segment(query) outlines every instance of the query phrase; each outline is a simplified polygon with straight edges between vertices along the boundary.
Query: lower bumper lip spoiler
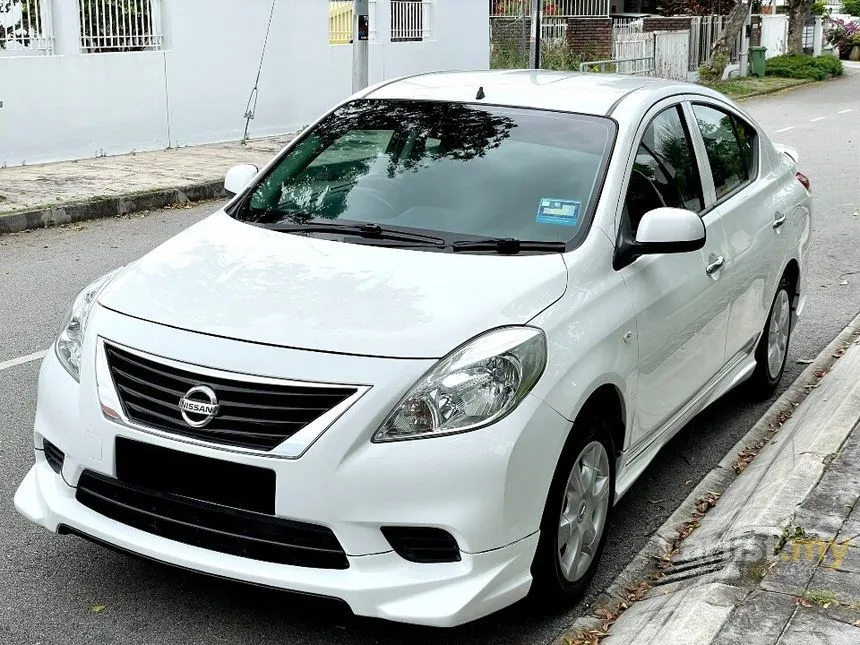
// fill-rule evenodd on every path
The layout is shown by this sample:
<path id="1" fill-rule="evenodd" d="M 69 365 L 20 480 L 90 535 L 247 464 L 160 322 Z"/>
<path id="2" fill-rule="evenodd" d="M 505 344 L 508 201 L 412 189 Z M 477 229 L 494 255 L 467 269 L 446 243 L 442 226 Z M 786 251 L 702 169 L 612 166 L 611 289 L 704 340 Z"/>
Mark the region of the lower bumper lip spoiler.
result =
<path id="1" fill-rule="evenodd" d="M 77 529 L 61 523 L 57 528 L 57 533 L 61 535 L 70 535 L 78 537 L 104 548 L 140 560 L 151 562 L 178 570 L 189 572 L 204 577 L 212 578 L 236 584 L 249 586 L 290 595 L 337 605 L 349 616 L 355 616 L 348 604 L 340 598 L 296 590 L 285 589 L 269 585 L 241 580 L 186 567 L 138 553 L 95 537 Z"/>

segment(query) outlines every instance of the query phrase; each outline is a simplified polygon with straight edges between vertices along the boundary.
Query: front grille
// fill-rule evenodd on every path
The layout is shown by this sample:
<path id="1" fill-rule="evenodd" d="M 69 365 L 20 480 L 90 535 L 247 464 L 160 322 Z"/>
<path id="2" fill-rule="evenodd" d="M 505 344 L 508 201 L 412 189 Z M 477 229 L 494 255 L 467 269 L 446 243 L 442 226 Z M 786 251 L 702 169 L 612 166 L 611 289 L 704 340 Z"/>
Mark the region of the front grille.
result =
<path id="1" fill-rule="evenodd" d="M 46 461 L 55 473 L 60 474 L 62 470 L 65 456 L 63 452 L 53 444 L 46 440 L 43 440 L 43 448 Z"/>
<path id="2" fill-rule="evenodd" d="M 432 563 L 455 562 L 460 561 L 461 557 L 458 545 L 454 537 L 443 529 L 428 527 L 393 527 L 389 526 L 380 528 L 383 534 L 397 554 L 409 561 L 419 563 Z"/>
<path id="3" fill-rule="evenodd" d="M 335 535 L 329 528 L 241 510 L 179 496 L 157 492 L 85 470 L 78 483 L 75 499 L 83 505 L 109 518 L 146 532 L 179 542 L 223 553 L 274 563 L 325 569 L 347 569 L 349 565 L 346 555 Z"/>
<path id="4" fill-rule="evenodd" d="M 147 359 L 109 344 L 104 344 L 109 368 L 126 416 L 132 421 L 180 435 L 224 445 L 265 450 L 270 450 L 354 394 L 355 388 L 254 383 L 199 374 Z M 217 396 L 219 409 L 215 417 L 205 427 L 195 428 L 187 424 L 180 413 L 179 401 L 195 386 L 209 386 Z"/>

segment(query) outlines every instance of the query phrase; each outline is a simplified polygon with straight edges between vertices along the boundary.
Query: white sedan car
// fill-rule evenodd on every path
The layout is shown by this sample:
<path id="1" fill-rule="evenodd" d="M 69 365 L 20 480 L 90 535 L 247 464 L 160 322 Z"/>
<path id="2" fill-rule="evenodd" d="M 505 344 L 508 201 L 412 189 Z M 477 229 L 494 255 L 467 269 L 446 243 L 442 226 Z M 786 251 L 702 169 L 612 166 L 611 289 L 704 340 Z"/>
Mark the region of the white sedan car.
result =
<path id="1" fill-rule="evenodd" d="M 88 285 L 74 301 L 55 346 L 41 366 L 35 429 L 35 463 L 14 497 L 19 512 L 53 532 L 72 534 L 172 565 L 251 583 L 342 599 L 358 614 L 426 625 L 452 626 L 479 618 L 527 596 L 567 602 L 582 592 L 597 566 L 611 509 L 671 437 L 705 407 L 742 382 L 757 395 L 772 393 L 783 373 L 790 333 L 803 307 L 811 224 L 809 181 L 796 169 L 796 152 L 774 144 L 740 107 L 704 87 L 636 77 L 518 71 L 427 74 L 380 84 L 353 96 L 308 128 L 263 170 L 239 165 L 224 182 L 235 196 L 227 206 L 136 261 Z"/>

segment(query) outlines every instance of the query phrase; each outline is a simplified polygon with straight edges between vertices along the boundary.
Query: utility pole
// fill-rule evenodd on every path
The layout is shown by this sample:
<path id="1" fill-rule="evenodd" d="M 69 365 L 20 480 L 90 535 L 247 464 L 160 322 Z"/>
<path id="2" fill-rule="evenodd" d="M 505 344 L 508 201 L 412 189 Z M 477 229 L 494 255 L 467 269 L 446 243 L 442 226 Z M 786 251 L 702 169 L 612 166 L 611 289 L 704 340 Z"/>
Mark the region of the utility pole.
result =
<path id="1" fill-rule="evenodd" d="M 751 3 L 750 8 L 747 13 L 741 32 L 741 37 L 739 55 L 739 76 L 744 77 L 748 75 L 750 37 L 751 27 Z"/>
<path id="2" fill-rule="evenodd" d="M 369 0 L 353 0 L 353 33 L 352 37 L 353 53 L 353 93 L 366 88 L 369 84 Z"/>
<path id="3" fill-rule="evenodd" d="M 541 60 L 542 10 L 543 0 L 532 0 L 531 17 L 531 33 L 529 59 L 529 66 L 533 69 L 540 69 L 541 65 Z"/>

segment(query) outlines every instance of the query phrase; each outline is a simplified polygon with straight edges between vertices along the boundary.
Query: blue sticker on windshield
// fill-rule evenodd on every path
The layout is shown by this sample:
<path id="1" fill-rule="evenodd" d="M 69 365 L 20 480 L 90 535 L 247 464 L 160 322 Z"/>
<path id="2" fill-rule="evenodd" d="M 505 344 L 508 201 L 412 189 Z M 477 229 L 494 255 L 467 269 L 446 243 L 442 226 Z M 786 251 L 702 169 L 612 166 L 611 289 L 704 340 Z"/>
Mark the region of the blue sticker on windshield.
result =
<path id="1" fill-rule="evenodd" d="M 576 227 L 579 223 L 580 201 L 550 198 L 545 198 L 541 200 L 536 221 L 540 223 L 562 225 Z"/>

